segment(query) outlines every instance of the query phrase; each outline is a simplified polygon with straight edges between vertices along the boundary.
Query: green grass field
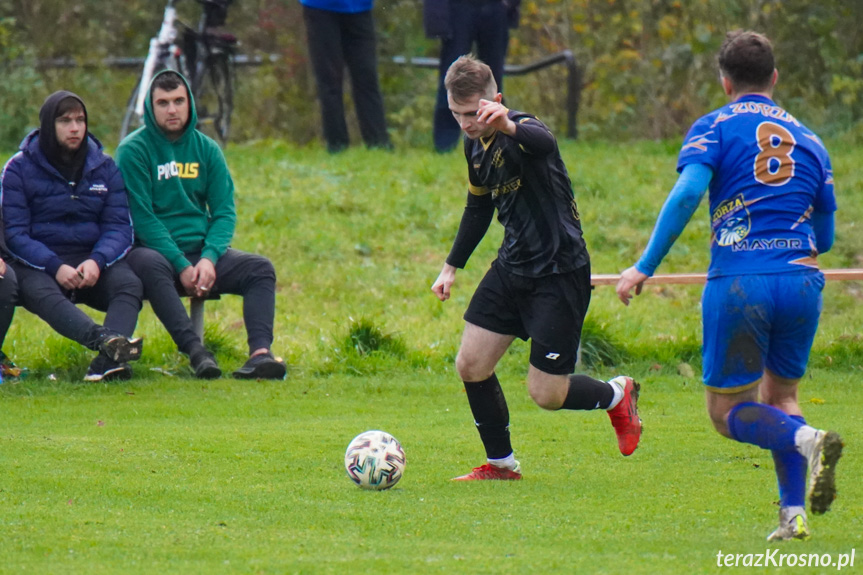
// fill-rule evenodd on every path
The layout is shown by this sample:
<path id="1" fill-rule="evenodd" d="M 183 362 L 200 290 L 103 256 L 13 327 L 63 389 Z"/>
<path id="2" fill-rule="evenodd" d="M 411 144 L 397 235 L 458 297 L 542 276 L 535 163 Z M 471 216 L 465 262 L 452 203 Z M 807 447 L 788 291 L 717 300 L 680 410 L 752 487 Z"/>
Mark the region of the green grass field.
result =
<path id="1" fill-rule="evenodd" d="M 778 499 L 769 453 L 720 438 L 709 426 L 700 381 L 699 287 L 651 287 L 627 309 L 618 303 L 610 287 L 595 290 L 585 338 L 586 371 L 601 378 L 627 372 L 643 382 L 641 412 L 646 428 L 641 447 L 631 458 L 621 458 L 605 413 L 546 413 L 531 403 L 524 386 L 528 346 L 517 341 L 498 370 L 510 405 L 513 441 L 526 478 L 518 483 L 454 484 L 449 481 L 485 459 L 453 363 L 462 327 L 461 313 L 498 247 L 502 233 L 496 223 L 459 278 L 453 299 L 442 305 L 429 291 L 455 234 L 466 193 L 464 158 L 413 149 L 389 153 L 352 149 L 341 155 L 261 141 L 227 150 L 238 188 L 239 225 L 234 247 L 265 254 L 275 262 L 279 277 L 275 349 L 291 366 L 285 382 L 196 381 L 146 305 L 137 332 L 146 337 L 145 354 L 131 383 L 93 385 L 80 382 L 92 353 L 55 335 L 36 317 L 19 310 L 3 350 L 32 372 L 24 381 L 0 384 L 0 573 L 342 573 L 352 571 L 408 573 L 597 573 L 834 572 L 836 568 L 719 568 L 716 553 L 779 553 L 857 554 L 852 574 L 863 564 L 863 468 L 856 453 L 863 440 L 861 374 L 863 363 L 863 286 L 855 282 L 827 284 L 821 328 L 799 399 L 813 425 L 837 428 L 847 443 L 839 474 L 840 495 L 830 514 L 810 518 L 812 541 L 768 546 L 764 538 L 775 526 Z M 638 257 L 674 175 L 676 143 L 592 144 L 565 142 L 561 146 L 571 173 L 596 274 L 618 272 Z M 831 143 L 840 205 L 835 249 L 823 257 L 823 267 L 863 267 L 861 150 L 837 140 Z M 343 451 L 356 433 L 375 428 L 388 430 L 404 444 L 408 462 L 404 479 L 390 492 L 364 492 L 350 482 L 343 469 Z M 246 354 L 239 299 L 228 296 L 207 306 L 207 340 L 226 372 L 240 366 Z M 707 260 L 708 222 L 703 205 L 659 272 L 704 271 Z"/>

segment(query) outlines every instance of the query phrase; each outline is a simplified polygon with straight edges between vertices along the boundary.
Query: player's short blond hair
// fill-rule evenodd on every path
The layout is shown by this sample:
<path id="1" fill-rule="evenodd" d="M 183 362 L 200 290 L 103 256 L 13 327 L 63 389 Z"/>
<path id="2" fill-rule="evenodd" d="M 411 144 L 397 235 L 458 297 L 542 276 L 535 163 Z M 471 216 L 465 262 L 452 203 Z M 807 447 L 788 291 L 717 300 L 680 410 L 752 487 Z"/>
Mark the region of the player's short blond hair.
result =
<path id="1" fill-rule="evenodd" d="M 489 66 L 469 54 L 460 57 L 451 64 L 445 76 L 444 83 L 447 91 L 455 102 L 465 102 L 478 95 L 487 99 L 492 99 L 497 93 L 497 84 Z"/>

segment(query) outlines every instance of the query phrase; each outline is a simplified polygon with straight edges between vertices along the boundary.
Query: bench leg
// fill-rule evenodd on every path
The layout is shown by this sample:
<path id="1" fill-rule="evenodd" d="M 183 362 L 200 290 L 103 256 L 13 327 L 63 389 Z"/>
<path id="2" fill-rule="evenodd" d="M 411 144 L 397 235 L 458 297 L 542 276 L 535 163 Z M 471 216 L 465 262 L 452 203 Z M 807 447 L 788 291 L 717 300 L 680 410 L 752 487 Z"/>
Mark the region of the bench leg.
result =
<path id="1" fill-rule="evenodd" d="M 190 316 L 193 326 L 195 332 L 203 344 L 204 338 L 204 315 L 205 299 L 190 298 Z"/>

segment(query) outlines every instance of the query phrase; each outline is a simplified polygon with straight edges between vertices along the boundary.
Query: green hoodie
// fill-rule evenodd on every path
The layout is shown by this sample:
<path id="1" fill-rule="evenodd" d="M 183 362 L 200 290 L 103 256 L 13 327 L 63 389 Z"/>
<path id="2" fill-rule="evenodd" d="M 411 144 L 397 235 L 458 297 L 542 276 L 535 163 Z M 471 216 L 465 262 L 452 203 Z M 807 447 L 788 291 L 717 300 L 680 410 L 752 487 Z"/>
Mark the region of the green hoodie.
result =
<path id="1" fill-rule="evenodd" d="M 170 141 L 156 123 L 150 93 L 146 97 L 144 125 L 123 140 L 116 151 L 116 161 L 125 179 L 137 244 L 156 250 L 168 260 L 178 273 L 191 264 L 184 254 L 197 252 L 215 264 L 228 248 L 235 230 L 236 214 L 233 194 L 234 185 L 221 150 L 214 141 L 197 130 L 197 113 L 188 83 L 183 77 L 189 96 L 190 112 L 186 131 L 176 140 Z"/>

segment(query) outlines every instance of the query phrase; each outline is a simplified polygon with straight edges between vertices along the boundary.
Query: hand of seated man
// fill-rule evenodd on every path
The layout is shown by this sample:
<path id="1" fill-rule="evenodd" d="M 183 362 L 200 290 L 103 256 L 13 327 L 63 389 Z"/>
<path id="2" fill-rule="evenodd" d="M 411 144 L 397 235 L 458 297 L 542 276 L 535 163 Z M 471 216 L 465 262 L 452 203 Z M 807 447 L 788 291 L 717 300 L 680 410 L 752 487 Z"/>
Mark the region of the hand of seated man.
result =
<path id="1" fill-rule="evenodd" d="M 62 264 L 55 275 L 55 279 L 59 285 L 65 289 L 70 290 L 77 289 L 81 281 L 81 278 L 78 272 L 78 270 L 66 264 Z"/>
<path id="2" fill-rule="evenodd" d="M 100 270 L 97 263 L 91 259 L 87 259 L 78 266 L 77 271 L 80 281 L 78 285 L 78 289 L 93 287 L 99 279 L 100 275 Z"/>

